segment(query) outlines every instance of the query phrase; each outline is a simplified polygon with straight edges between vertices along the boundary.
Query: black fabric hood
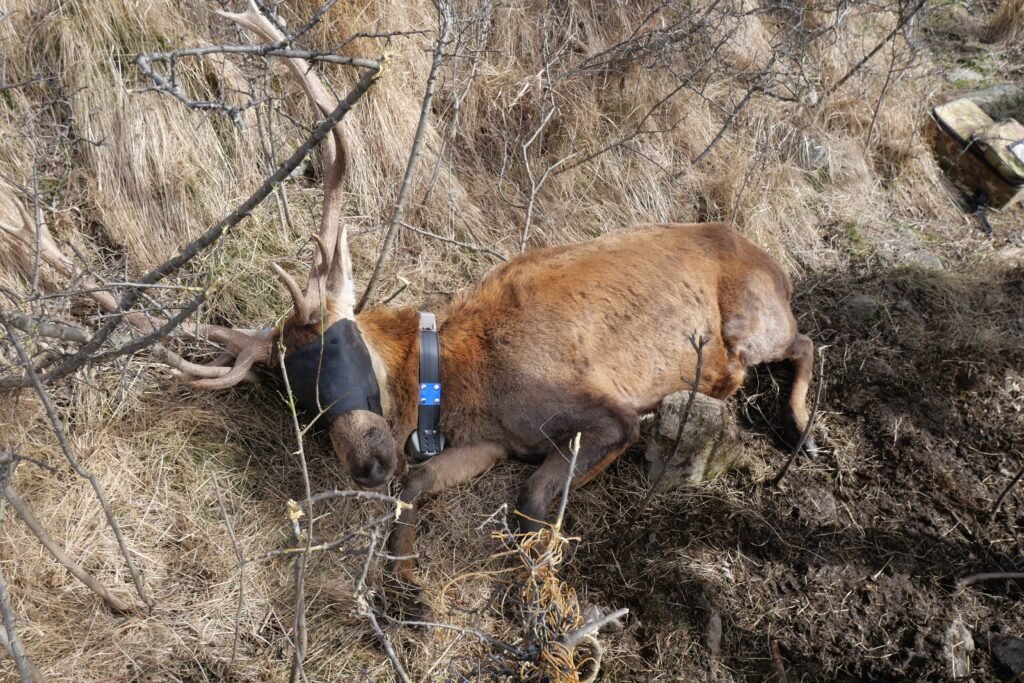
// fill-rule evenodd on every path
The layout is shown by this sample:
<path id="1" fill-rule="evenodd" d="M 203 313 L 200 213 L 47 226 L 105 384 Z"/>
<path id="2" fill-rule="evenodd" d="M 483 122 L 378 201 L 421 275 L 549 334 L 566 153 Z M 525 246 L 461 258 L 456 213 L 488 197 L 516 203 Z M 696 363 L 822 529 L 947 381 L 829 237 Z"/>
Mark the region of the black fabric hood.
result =
<path id="1" fill-rule="evenodd" d="M 332 325 L 316 341 L 285 356 L 284 363 L 291 389 L 300 407 L 311 417 L 322 413 L 331 418 L 356 410 L 366 410 L 382 415 L 379 386 L 373 370 L 369 352 L 354 321 L 343 318 Z"/>

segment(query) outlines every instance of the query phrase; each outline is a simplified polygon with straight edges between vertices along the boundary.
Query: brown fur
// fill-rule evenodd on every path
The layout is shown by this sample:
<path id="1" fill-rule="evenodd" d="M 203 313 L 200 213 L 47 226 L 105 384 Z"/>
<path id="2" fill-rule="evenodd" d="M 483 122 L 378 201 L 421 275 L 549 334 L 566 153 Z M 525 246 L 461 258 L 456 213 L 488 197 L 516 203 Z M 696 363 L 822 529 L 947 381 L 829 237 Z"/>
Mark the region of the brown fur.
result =
<path id="1" fill-rule="evenodd" d="M 793 440 L 807 427 L 805 399 L 811 376 L 813 344 L 799 333 L 789 306 L 792 288 L 787 276 L 766 253 L 725 224 L 641 225 L 588 242 L 531 251 L 496 268 L 438 313 L 444 393 L 442 427 L 451 448 L 405 475 L 403 498 L 409 502 L 482 473 L 506 454 L 544 461 L 522 489 L 517 505 L 522 527 L 532 528 L 543 518 L 569 473 L 565 447 L 576 433 L 583 434 L 573 483 L 580 485 L 593 478 L 639 437 L 639 414 L 654 409 L 664 396 L 687 388 L 695 373 L 696 356 L 688 339 L 693 332 L 708 339 L 703 354 L 701 392 L 726 399 L 740 387 L 747 366 L 791 358 L 797 369 L 785 423 Z M 386 388 L 392 407 L 386 418 L 394 444 L 367 448 L 353 422 L 372 426 L 379 416 L 365 413 L 337 418 L 346 424 L 331 430 L 335 447 L 359 481 L 375 481 L 366 472 L 403 471 L 403 448 L 416 423 L 418 368 L 418 317 L 414 310 L 374 309 L 356 317 L 365 342 L 386 369 Z M 406 510 L 389 544 L 394 555 L 411 555 L 416 511 Z M 285 326 L 285 341 L 295 345 L 310 337 L 299 328 Z M 410 570 L 407 562 L 397 568 L 405 576 Z"/>

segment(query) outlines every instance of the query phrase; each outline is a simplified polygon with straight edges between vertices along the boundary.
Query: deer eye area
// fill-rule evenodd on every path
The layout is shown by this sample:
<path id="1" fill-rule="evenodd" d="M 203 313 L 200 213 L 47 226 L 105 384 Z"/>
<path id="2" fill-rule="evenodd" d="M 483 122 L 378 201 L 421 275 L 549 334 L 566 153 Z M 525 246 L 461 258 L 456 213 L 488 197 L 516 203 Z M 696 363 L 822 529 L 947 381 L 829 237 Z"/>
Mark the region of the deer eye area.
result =
<path id="1" fill-rule="evenodd" d="M 324 415 L 331 418 L 356 410 L 369 411 L 382 416 L 379 386 L 372 367 L 371 357 L 354 320 L 340 319 L 309 343 L 285 355 L 284 363 L 290 389 L 300 408 L 311 417 Z"/>

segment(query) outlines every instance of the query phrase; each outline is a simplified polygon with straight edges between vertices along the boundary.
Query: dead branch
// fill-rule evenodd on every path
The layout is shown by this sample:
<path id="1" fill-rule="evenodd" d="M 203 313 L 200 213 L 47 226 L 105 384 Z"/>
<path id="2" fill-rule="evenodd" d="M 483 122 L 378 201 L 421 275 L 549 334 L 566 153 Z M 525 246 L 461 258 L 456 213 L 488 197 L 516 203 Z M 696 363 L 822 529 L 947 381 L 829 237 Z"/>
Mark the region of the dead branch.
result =
<path id="1" fill-rule="evenodd" d="M 928 0 L 918 0 L 908 13 L 901 16 L 896 25 L 878 44 L 853 66 L 835 83 L 826 91 L 825 96 L 827 97 L 839 89 L 869 61 L 890 41 L 915 17 L 917 13 L 927 5 Z"/>
<path id="2" fill-rule="evenodd" d="M 486 254 L 504 262 L 508 260 L 506 256 L 488 247 L 475 245 L 450 238 L 415 227 L 401 220 L 400 225 L 404 228 L 423 236 L 445 242 L 466 250 Z"/>
<path id="3" fill-rule="evenodd" d="M 626 616 L 629 612 L 629 608 L 621 608 L 594 621 L 585 624 L 579 628 L 563 636 L 561 640 L 562 644 L 571 650 L 575 648 L 585 637 L 597 632 L 606 625 L 616 622 Z"/>
<path id="4" fill-rule="evenodd" d="M 306 516 L 308 520 L 304 551 L 297 555 L 294 570 L 295 594 L 295 613 L 293 643 L 294 652 L 290 681 L 294 683 L 305 679 L 303 664 L 307 644 L 304 582 L 306 565 L 312 544 L 314 517 L 312 509 L 312 493 L 304 447 L 305 430 L 301 427 L 298 416 L 298 410 L 284 363 L 280 363 L 280 370 L 285 386 L 285 395 L 297 442 L 296 454 L 299 459 L 303 480 Z M 304 513 L 301 507 L 295 504 L 289 512 L 294 541 L 297 546 L 303 545 L 303 535 L 299 522 Z M 285 353 L 283 346 L 279 352 L 283 358 Z"/>
<path id="5" fill-rule="evenodd" d="M 64 552 L 42 527 L 38 520 L 30 510 L 9 485 L 4 491 L 4 495 L 18 516 L 59 564 L 65 567 L 70 573 L 107 603 L 111 610 L 121 614 L 130 614 L 136 612 L 134 608 L 113 594 L 109 590 Z"/>
<path id="6" fill-rule="evenodd" d="M 36 317 L 22 314 L 15 312 L 9 312 L 8 318 L 12 326 L 28 334 L 33 334 L 46 337 L 59 339 L 63 341 L 83 344 L 89 341 L 90 336 L 87 331 L 79 327 L 60 322 L 40 320 Z"/>
<path id="7" fill-rule="evenodd" d="M 371 606 L 366 586 L 366 580 L 378 540 L 376 527 L 370 531 L 370 540 L 366 557 L 361 574 L 356 584 L 355 593 L 358 607 L 357 613 L 368 620 L 375 635 L 383 648 L 399 679 L 404 683 L 411 683 L 411 679 L 397 655 L 390 640 L 380 626 L 374 610 Z"/>
<path id="8" fill-rule="evenodd" d="M 2 571 L 0 571 L 0 609 L 6 634 L 5 647 L 11 655 L 15 663 L 21 683 L 31 683 L 35 680 L 39 680 L 39 676 L 26 653 L 17 634 L 14 614 L 10 601 L 7 584 Z"/>
<path id="9" fill-rule="evenodd" d="M 1021 468 L 999 495 L 993 505 L 989 515 L 990 517 L 994 517 L 1006 497 L 1010 492 L 1024 476 L 1024 465 Z"/>
<path id="10" fill-rule="evenodd" d="M 703 350 L 710 339 L 703 336 L 698 337 L 695 330 L 690 336 L 689 340 L 696 353 L 695 377 L 692 383 L 687 402 L 680 416 L 679 423 L 672 450 L 665 459 L 661 470 L 635 512 L 634 512 L 623 536 L 628 539 L 636 523 L 645 511 L 656 492 L 661 481 L 668 469 L 669 464 L 674 460 L 678 453 L 684 430 L 689 418 L 690 413 L 700 387 L 703 365 Z"/>
<path id="11" fill-rule="evenodd" d="M 794 446 L 787 460 L 770 484 L 774 487 L 777 487 L 790 468 L 808 438 L 812 432 L 818 411 L 825 381 L 823 372 L 824 368 L 824 351 L 825 347 L 819 347 L 818 385 L 813 406 L 811 410 L 807 425 L 798 441 Z"/>
<path id="12" fill-rule="evenodd" d="M 43 405 L 53 430 L 65 457 L 79 476 L 89 481 L 102 507 L 109 526 L 114 534 L 138 593 L 147 606 L 151 607 L 155 604 L 144 585 L 118 523 L 106 498 L 103 487 L 93 474 L 82 468 L 71 448 L 62 422 L 39 377 L 32 365 L 31 360 L 4 312 L 0 310 L 0 321 L 6 329 L 7 333 L 26 372 L 29 376 Z"/>
<path id="13" fill-rule="evenodd" d="M 439 22 L 438 37 L 433 53 L 431 67 L 428 75 L 419 118 L 405 172 L 377 261 L 367 286 L 355 309 L 356 313 L 360 312 L 369 302 L 377 287 L 385 264 L 390 254 L 403 214 L 412 179 L 418 159 L 428 121 L 437 78 L 446 47 L 449 41 L 453 20 L 452 12 L 447 0 L 434 0 Z"/>

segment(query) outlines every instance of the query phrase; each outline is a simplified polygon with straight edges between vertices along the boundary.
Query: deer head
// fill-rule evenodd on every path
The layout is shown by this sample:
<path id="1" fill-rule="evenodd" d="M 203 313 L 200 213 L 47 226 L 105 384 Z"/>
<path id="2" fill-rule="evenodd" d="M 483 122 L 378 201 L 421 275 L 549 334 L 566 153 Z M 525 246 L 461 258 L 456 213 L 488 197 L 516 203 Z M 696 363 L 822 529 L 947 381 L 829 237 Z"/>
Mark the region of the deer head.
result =
<path id="1" fill-rule="evenodd" d="M 323 209 L 310 274 L 304 291 L 290 274 L 276 264 L 272 267 L 291 295 L 294 309 L 278 330 L 237 329 L 211 325 L 189 325 L 178 332 L 222 344 L 226 351 L 211 365 L 191 363 L 158 344 L 152 348 L 154 357 L 190 378 L 194 387 L 211 390 L 225 389 L 254 376 L 252 369 L 257 363 L 269 365 L 283 357 L 289 387 L 309 415 L 326 417 L 333 448 L 358 484 L 371 488 L 385 483 L 400 464 L 390 428 L 383 415 L 388 400 L 381 402 L 373 358 L 361 337 L 354 313 L 355 298 L 346 227 L 340 224 L 341 181 L 346 169 L 346 154 L 339 123 L 323 141 L 321 153 L 325 169 Z M 38 247 L 45 263 L 68 278 L 78 278 L 101 309 L 112 314 L 119 310 L 117 299 L 95 279 L 81 272 L 50 236 L 45 224 L 37 225 L 19 203 L 20 219 L 15 225 L 0 221 L 0 240 L 7 240 L 19 253 L 30 254 Z M 317 110 L 326 116 L 337 105 L 305 59 L 287 58 L 286 63 Z M 281 43 L 286 37 L 250 0 L 244 13 L 218 12 L 223 16 L 272 43 Z M 155 331 L 166 321 L 138 312 L 128 312 L 124 318 L 144 334 Z"/>
<path id="2" fill-rule="evenodd" d="M 363 340 L 354 314 L 355 302 L 351 259 L 348 247 L 346 226 L 341 223 L 341 181 L 346 169 L 346 156 L 340 122 L 323 142 L 321 152 L 324 165 L 324 200 L 319 232 L 313 238 L 317 246 L 306 288 L 302 289 L 292 276 L 275 264 L 274 269 L 293 299 L 293 311 L 281 327 L 280 340 L 289 388 L 308 414 L 326 416 L 334 450 L 358 484 L 371 488 L 385 483 L 399 466 L 395 441 L 384 415 L 377 375 L 371 353 Z M 313 106 L 326 116 L 336 105 L 306 59 L 288 58 L 287 63 L 290 70 L 300 81 Z M 252 31 L 264 40 L 275 44 L 286 37 L 251 1 L 244 13 L 219 12 L 224 17 Z"/>

